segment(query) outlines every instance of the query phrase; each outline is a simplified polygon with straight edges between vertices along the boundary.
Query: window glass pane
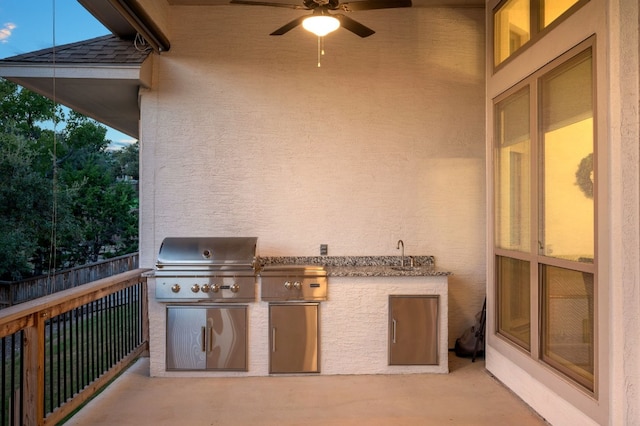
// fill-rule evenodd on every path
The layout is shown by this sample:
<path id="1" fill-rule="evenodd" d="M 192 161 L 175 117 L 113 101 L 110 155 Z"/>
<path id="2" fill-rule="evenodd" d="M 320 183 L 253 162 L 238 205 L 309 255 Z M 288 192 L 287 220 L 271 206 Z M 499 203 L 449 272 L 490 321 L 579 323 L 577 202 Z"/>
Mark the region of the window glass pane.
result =
<path id="1" fill-rule="evenodd" d="M 529 87 L 527 86 L 496 105 L 495 121 L 496 121 L 495 137 L 497 145 L 495 167 L 495 232 L 496 246 L 506 249 L 530 252 L 530 177 L 531 173 L 530 140 L 529 121 L 530 123 Z"/>
<path id="2" fill-rule="evenodd" d="M 500 64 L 530 39 L 531 35 L 530 20 L 530 0 L 508 0 L 494 13 L 494 59 L 495 65 Z"/>
<path id="3" fill-rule="evenodd" d="M 541 78 L 541 103 L 543 148 L 541 161 L 542 189 L 539 254 L 576 261 L 593 263 L 594 251 L 594 182 L 593 159 L 594 133 L 592 95 L 593 94 L 591 52 L 587 51 L 552 73 Z"/>
<path id="4" fill-rule="evenodd" d="M 585 386 L 590 390 L 594 388 L 594 275 L 551 266 L 542 266 L 541 273 L 543 297 L 542 308 L 542 356 L 543 360 Z"/>
<path id="5" fill-rule="evenodd" d="M 565 12 L 572 6 L 580 0 L 541 0 L 541 10 L 542 18 L 541 20 L 542 28 L 546 27 L 554 21 Z"/>
<path id="6" fill-rule="evenodd" d="M 497 275 L 498 301 L 498 332 L 528 350 L 530 349 L 531 320 L 530 315 L 530 266 L 529 262 L 498 256 L 496 268 Z"/>

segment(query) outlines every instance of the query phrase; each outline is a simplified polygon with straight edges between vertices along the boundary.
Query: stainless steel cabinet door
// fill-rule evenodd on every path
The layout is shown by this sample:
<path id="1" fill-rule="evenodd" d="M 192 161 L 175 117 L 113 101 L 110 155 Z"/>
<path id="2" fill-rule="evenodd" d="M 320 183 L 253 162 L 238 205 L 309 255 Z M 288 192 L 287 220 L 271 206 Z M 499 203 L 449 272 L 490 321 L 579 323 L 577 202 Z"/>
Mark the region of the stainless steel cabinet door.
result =
<path id="1" fill-rule="evenodd" d="M 234 370 L 247 371 L 247 308 L 244 306 L 236 307 L 214 308 L 207 310 L 206 344 L 207 358 L 207 369 L 214 370 Z"/>
<path id="2" fill-rule="evenodd" d="M 202 370 L 206 368 L 205 335 L 206 313 L 206 309 L 192 307 L 172 306 L 167 308 L 166 353 L 166 370 L 182 369 L 191 370 Z"/>
<path id="3" fill-rule="evenodd" d="M 205 306 L 168 306 L 167 311 L 167 321 L 166 370 L 247 370 L 247 306 L 231 306 L 225 307 Z"/>
<path id="4" fill-rule="evenodd" d="M 278 304 L 271 303 L 269 307 L 270 331 L 270 373 L 310 373 L 319 372 L 318 312 L 319 305 L 315 303 L 300 303 Z"/>
<path id="5" fill-rule="evenodd" d="M 438 318 L 439 296 L 389 296 L 389 365 L 438 365 Z"/>

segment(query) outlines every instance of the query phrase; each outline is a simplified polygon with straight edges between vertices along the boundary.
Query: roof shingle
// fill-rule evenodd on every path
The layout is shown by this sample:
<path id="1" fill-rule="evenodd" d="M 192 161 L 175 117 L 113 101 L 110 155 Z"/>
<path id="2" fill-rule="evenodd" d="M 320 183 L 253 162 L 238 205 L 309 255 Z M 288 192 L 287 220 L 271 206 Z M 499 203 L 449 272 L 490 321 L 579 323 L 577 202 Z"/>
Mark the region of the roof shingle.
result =
<path id="1" fill-rule="evenodd" d="M 107 35 L 87 40 L 40 50 L 6 58 L 0 61 L 6 63 L 32 63 L 51 64 L 55 63 L 66 64 L 141 64 L 152 50 L 141 50 L 136 47 L 133 40 L 121 39 L 113 35 Z"/>

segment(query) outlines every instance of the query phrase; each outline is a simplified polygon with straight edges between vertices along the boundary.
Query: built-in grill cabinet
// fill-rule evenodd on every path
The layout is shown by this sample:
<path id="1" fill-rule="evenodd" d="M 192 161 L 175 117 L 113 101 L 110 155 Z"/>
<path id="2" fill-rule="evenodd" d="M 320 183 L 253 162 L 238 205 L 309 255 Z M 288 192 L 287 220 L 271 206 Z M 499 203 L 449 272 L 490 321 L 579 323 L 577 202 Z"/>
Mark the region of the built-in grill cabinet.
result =
<path id="1" fill-rule="evenodd" d="M 320 372 L 319 359 L 319 303 L 269 303 L 269 321 L 271 333 L 270 340 L 270 374 L 285 373 L 316 373 Z"/>
<path id="2" fill-rule="evenodd" d="M 257 285 L 256 264 L 256 251 L 257 237 L 171 237 L 164 240 L 159 251 L 155 274 L 155 293 L 157 301 L 166 302 L 166 370 L 247 370 L 248 325 L 247 320 L 248 305 L 237 304 L 255 302 Z"/>
<path id="3" fill-rule="evenodd" d="M 247 371 L 247 305 L 205 305 L 194 304 L 167 306 L 167 321 L 166 370 L 230 370 Z"/>
<path id="4" fill-rule="evenodd" d="M 389 365 L 438 365 L 438 337 L 439 295 L 390 295 L 389 300 Z"/>
<path id="5" fill-rule="evenodd" d="M 275 265 L 263 268 L 260 273 L 261 287 L 261 300 L 269 302 L 269 356 L 270 360 L 269 369 L 270 374 L 299 373 L 320 373 L 319 313 L 320 301 L 327 301 L 327 277 L 324 268 L 316 266 L 288 265 Z"/>

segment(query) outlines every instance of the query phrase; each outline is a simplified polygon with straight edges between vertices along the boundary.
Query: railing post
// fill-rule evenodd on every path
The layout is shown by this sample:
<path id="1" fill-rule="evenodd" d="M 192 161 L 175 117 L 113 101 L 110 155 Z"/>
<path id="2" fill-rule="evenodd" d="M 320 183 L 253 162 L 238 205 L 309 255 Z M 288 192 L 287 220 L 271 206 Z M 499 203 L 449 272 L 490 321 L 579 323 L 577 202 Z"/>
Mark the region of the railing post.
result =
<path id="1" fill-rule="evenodd" d="M 41 311 L 33 314 L 32 326 L 24 328 L 24 343 L 23 347 L 24 353 L 24 399 L 23 404 L 24 412 L 23 425 L 28 426 L 44 425 L 44 357 L 45 335 L 46 312 Z"/>

